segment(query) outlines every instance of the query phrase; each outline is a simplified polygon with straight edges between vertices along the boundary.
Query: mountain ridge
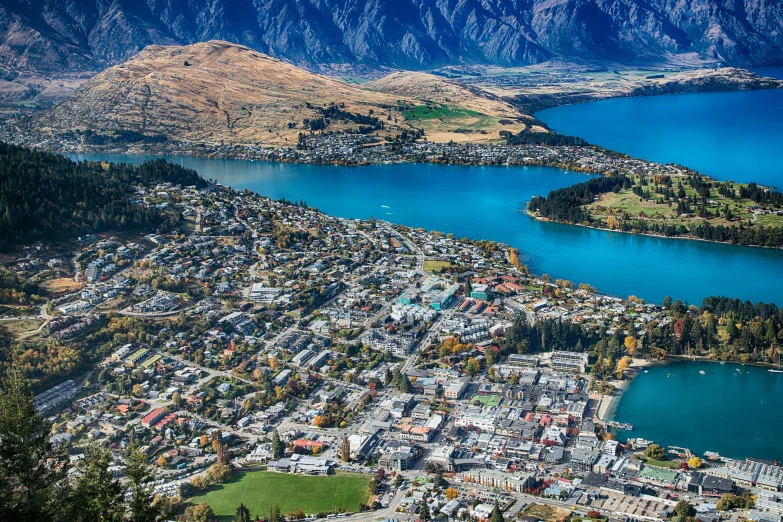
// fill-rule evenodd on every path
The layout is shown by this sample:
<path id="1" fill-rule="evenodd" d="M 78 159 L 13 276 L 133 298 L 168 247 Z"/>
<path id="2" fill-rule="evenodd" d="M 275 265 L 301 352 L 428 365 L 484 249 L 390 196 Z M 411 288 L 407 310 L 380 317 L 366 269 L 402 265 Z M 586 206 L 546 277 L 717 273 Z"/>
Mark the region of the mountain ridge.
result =
<path id="1" fill-rule="evenodd" d="M 511 66 L 537 63 L 557 57 L 604 60 L 625 63 L 665 62 L 676 55 L 692 55 L 695 59 L 743 66 L 783 62 L 783 5 L 765 0 L 644 0 L 400 0 L 393 2 L 378 0 L 147 0 L 138 3 L 127 0 L 8 0 L 0 6 L 0 67 L 7 72 L 28 71 L 54 73 L 69 70 L 99 70 L 128 59 L 150 44 L 182 45 L 211 40 L 226 40 L 311 69 L 337 64 L 347 64 L 419 70 L 457 64 L 488 64 Z"/>
<path id="2" fill-rule="evenodd" d="M 53 108 L 31 115 L 25 127 L 35 140 L 96 141 L 110 145 L 128 140 L 153 146 L 171 143 L 192 144 L 260 146 L 292 146 L 314 133 L 371 135 L 378 139 L 390 138 L 425 127 L 429 137 L 444 141 L 465 141 L 497 139 L 499 129 L 517 132 L 527 129 L 538 122 L 497 96 L 475 87 L 469 89 L 444 78 L 424 73 L 397 73 L 372 89 L 311 72 L 243 46 L 224 41 L 210 41 L 184 46 L 150 45 L 125 63 L 113 66 L 98 74 Z"/>

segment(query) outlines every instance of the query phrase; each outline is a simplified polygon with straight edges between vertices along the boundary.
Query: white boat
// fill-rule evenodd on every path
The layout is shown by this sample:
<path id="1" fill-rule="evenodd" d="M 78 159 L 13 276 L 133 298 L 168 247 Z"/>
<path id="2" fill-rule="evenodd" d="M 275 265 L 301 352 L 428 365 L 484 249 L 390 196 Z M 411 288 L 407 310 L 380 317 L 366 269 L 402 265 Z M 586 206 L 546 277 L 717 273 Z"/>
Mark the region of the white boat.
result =
<path id="1" fill-rule="evenodd" d="M 706 373 L 704 370 L 700 370 L 699 373 L 703 375 Z"/>
<path id="2" fill-rule="evenodd" d="M 644 373 L 649 373 L 649 371 L 648 370 L 644 370 Z"/>
<path id="3" fill-rule="evenodd" d="M 781 369 L 780 360 L 780 355 L 778 352 L 778 364 L 776 369 L 769 369 L 768 372 L 775 373 L 783 373 L 783 369 Z"/>

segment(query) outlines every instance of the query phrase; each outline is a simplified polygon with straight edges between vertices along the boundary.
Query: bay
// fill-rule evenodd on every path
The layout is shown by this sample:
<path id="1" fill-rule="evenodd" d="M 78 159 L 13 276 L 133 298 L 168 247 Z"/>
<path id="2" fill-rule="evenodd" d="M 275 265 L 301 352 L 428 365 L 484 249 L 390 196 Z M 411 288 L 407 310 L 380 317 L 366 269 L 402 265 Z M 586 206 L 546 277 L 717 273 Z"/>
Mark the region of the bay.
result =
<path id="1" fill-rule="evenodd" d="M 783 431 L 783 374 L 769 372 L 764 368 L 731 363 L 677 361 L 648 367 L 648 373 L 639 373 L 625 391 L 612 418 L 617 421 L 633 423 L 634 431 L 617 431 L 618 438 L 638 437 L 651 440 L 664 446 L 671 445 L 686 447 L 698 455 L 703 455 L 705 451 L 717 451 L 723 456 L 740 459 L 747 457 L 783 460 L 783 445 L 779 436 Z"/>
<path id="2" fill-rule="evenodd" d="M 538 112 L 534 115 L 559 133 L 581 137 L 591 143 L 613 150 L 660 163 L 678 163 L 721 180 L 744 182 L 754 181 L 762 185 L 783 188 L 783 155 L 780 150 L 783 139 L 783 89 L 770 90 L 702 93 L 612 99 L 588 103 L 555 107 Z M 757 71 L 767 76 L 783 77 L 783 68 L 767 68 Z"/>
<path id="3" fill-rule="evenodd" d="M 171 161 L 195 169 L 203 176 L 239 189 L 247 188 L 267 196 L 305 202 L 329 214 L 349 218 L 375 218 L 475 239 L 500 241 L 520 249 L 523 261 L 537 274 L 549 273 L 554 277 L 592 284 L 601 291 L 621 297 L 636 295 L 650 302 L 660 303 L 667 295 L 697 304 L 706 296 L 720 294 L 751 300 L 783 303 L 783 251 L 717 244 L 697 241 L 639 236 L 538 221 L 518 212 L 531 197 L 586 180 L 586 175 L 545 167 L 470 167 L 427 164 L 404 164 L 343 167 L 180 157 L 168 157 Z M 151 157 L 120 155 L 73 156 L 73 158 L 138 163 Z"/>

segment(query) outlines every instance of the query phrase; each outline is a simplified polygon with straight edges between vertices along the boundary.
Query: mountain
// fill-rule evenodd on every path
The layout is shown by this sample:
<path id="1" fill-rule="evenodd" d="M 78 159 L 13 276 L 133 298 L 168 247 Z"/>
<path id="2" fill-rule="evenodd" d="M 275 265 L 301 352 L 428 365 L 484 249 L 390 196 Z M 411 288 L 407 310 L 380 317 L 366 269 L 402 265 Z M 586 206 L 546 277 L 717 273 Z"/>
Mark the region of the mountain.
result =
<path id="1" fill-rule="evenodd" d="M 304 122 L 324 117 L 320 110 L 332 102 L 348 113 L 366 115 L 371 111 L 385 114 L 391 111 L 399 118 L 399 112 L 394 108 L 400 97 L 376 92 L 310 72 L 242 46 L 219 40 L 185 46 L 150 46 L 126 62 L 101 72 L 52 109 L 42 114 L 35 122 L 35 127 L 60 132 L 79 130 L 106 132 L 120 131 L 140 133 L 149 138 L 172 139 L 185 142 L 251 144 L 296 143 L 299 132 L 310 130 Z M 357 127 L 354 121 L 342 125 L 335 119 L 329 130 L 344 130 Z"/>
<path id="2" fill-rule="evenodd" d="M 0 67 L 7 75 L 22 72 L 56 73 L 79 70 L 98 70 L 126 60 L 151 44 L 186 44 L 216 39 L 231 41 L 311 69 L 342 64 L 409 69 L 424 69 L 463 63 L 511 66 L 541 62 L 556 57 L 592 59 L 630 63 L 665 62 L 680 55 L 738 65 L 783 62 L 783 3 L 772 0 L 295 0 L 4 0 L 0 5 Z"/>
<path id="3" fill-rule="evenodd" d="M 138 145 L 166 147 L 171 141 L 183 144 L 289 146 L 297 144 L 300 133 L 327 132 L 373 133 L 379 137 L 394 136 L 404 130 L 425 129 L 431 139 L 462 141 L 497 139 L 499 129 L 518 132 L 534 124 L 534 120 L 498 97 L 480 89 L 463 87 L 445 78 L 423 73 L 398 73 L 362 86 L 319 75 L 237 44 L 221 41 L 211 41 L 184 46 L 150 46 L 126 62 L 109 68 L 93 77 L 62 102 L 49 110 L 32 115 L 27 127 L 32 137 L 30 142 L 43 142 L 55 137 L 61 142 L 104 147 Z"/>

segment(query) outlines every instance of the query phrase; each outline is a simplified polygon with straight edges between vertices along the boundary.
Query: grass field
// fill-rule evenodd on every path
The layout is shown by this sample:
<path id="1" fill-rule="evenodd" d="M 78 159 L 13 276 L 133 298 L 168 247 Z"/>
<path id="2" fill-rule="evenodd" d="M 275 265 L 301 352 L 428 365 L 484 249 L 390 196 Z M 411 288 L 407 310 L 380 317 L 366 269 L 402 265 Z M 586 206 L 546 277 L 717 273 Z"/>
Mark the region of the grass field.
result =
<path id="1" fill-rule="evenodd" d="M 535 517 L 546 522 L 553 522 L 567 519 L 569 512 L 563 509 L 548 505 L 542 504 L 530 503 L 523 511 L 524 514 Z"/>
<path id="2" fill-rule="evenodd" d="M 44 321 L 39 319 L 23 319 L 16 321 L 4 321 L 0 324 L 0 328 L 2 328 L 9 334 L 18 339 L 18 338 L 26 336 L 30 333 L 38 329 Z"/>
<path id="3" fill-rule="evenodd" d="M 77 283 L 71 278 L 58 278 L 56 279 L 51 279 L 43 282 L 40 286 L 46 289 L 49 293 L 57 295 L 63 294 L 77 290 L 83 286 L 81 283 Z"/>
<path id="4" fill-rule="evenodd" d="M 339 472 L 335 475 L 325 476 L 305 476 L 256 471 L 236 474 L 224 484 L 210 487 L 207 491 L 189 500 L 191 504 L 207 502 L 221 520 L 233 520 L 237 506 L 242 503 L 248 507 L 252 516 L 268 517 L 271 506 L 276 503 L 284 515 L 300 508 L 308 515 L 344 508 L 348 513 L 357 511 L 360 503 L 366 503 L 369 499 L 368 484 L 373 476 Z"/>
<path id="5" fill-rule="evenodd" d="M 429 260 L 425 260 L 423 266 L 423 271 L 430 273 L 444 269 L 449 269 L 451 265 L 448 261 Z"/>
<path id="6" fill-rule="evenodd" d="M 500 396 L 494 395 L 480 395 L 477 394 L 471 399 L 471 403 L 480 402 L 482 405 L 490 407 L 498 406 L 500 403 Z"/>
<path id="7" fill-rule="evenodd" d="M 415 106 L 408 110 L 402 112 L 403 116 L 409 120 L 421 120 L 436 119 L 445 120 L 449 119 L 484 116 L 482 114 L 468 109 L 464 109 L 457 107 L 442 105 L 420 105 Z"/>
<path id="8" fill-rule="evenodd" d="M 668 469 L 677 469 L 679 462 L 670 460 L 666 460 L 662 461 L 651 459 L 647 457 L 643 454 L 637 454 L 635 456 L 649 465 Z"/>

